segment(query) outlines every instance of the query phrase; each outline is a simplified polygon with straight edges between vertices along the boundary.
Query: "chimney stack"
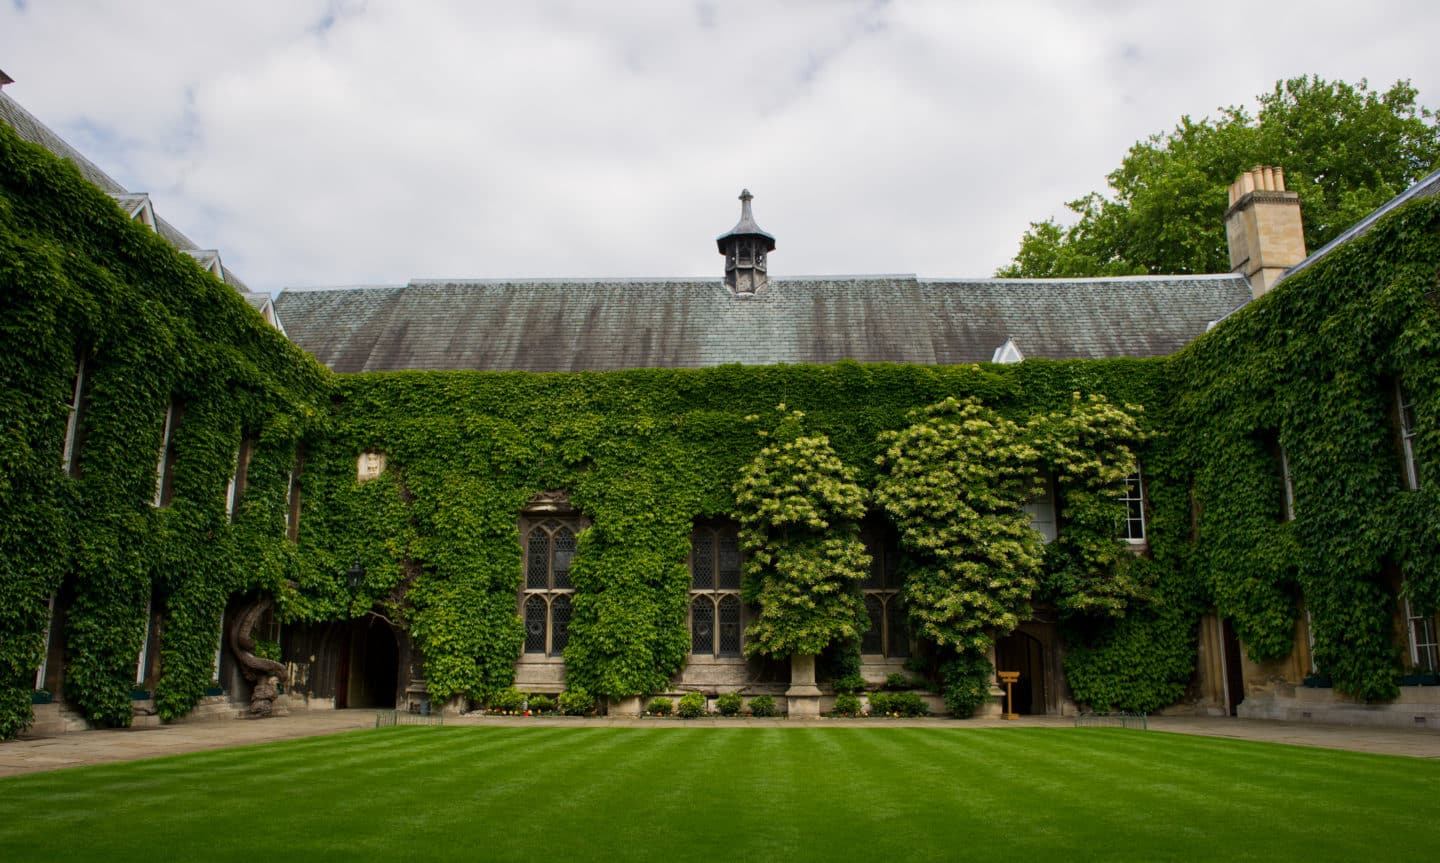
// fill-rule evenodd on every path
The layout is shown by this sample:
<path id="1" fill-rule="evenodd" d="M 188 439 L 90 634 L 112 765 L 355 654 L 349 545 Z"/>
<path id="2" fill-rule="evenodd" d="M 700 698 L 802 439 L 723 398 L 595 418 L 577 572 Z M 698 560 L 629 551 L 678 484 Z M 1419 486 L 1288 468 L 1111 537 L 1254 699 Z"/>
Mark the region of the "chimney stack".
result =
<path id="1" fill-rule="evenodd" d="M 1232 271 L 1246 275 L 1255 298 L 1269 291 L 1286 270 L 1303 260 L 1306 254 L 1298 193 L 1285 190 L 1283 169 L 1278 167 L 1256 167 L 1240 176 L 1229 188 L 1230 205 L 1226 217 L 1226 230 Z"/>

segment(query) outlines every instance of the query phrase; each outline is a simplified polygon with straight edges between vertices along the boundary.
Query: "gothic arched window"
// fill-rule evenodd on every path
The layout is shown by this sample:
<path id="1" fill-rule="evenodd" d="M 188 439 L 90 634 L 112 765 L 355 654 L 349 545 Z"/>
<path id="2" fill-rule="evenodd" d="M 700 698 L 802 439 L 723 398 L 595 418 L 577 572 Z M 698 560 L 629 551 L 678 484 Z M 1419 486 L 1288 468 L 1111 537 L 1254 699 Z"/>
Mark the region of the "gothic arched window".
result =
<path id="1" fill-rule="evenodd" d="M 743 608 L 739 597 L 742 558 L 740 553 L 737 528 L 731 524 L 697 526 L 693 531 L 689 564 L 691 579 L 690 625 L 692 640 L 691 655 L 715 658 L 740 658 L 742 654 L 743 630 Z"/>
<path id="2" fill-rule="evenodd" d="M 577 544 L 578 519 L 548 519 L 537 524 L 523 526 L 528 528 L 523 546 L 525 579 L 521 600 L 522 617 L 525 627 L 524 653 L 534 657 L 560 657 L 567 643 L 572 609 L 573 584 L 570 577 L 570 570 Z"/>

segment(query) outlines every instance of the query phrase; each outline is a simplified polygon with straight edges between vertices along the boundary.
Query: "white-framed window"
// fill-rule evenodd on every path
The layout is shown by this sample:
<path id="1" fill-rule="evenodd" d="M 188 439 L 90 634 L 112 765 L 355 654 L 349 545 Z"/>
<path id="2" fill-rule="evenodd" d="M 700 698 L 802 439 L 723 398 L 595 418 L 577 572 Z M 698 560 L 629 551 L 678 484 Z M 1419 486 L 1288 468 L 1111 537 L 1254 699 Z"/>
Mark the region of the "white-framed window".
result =
<path id="1" fill-rule="evenodd" d="M 1315 656 L 1315 638 L 1312 613 L 1307 605 L 1304 609 L 1304 618 L 1306 630 L 1306 634 L 1309 656 L 1309 673 L 1316 676 L 1319 672 Z"/>
<path id="2" fill-rule="evenodd" d="M 1407 597 L 1403 601 L 1411 662 L 1411 666 L 1415 671 L 1432 673 L 1440 670 L 1440 641 L 1437 637 L 1436 622 L 1434 612 L 1424 612 Z"/>
<path id="3" fill-rule="evenodd" d="M 68 409 L 67 423 L 62 456 L 62 469 L 69 476 L 78 477 L 80 473 L 80 452 L 83 445 L 85 432 L 85 418 L 90 398 L 90 378 L 87 354 L 82 353 L 78 356 L 76 376 Z"/>
<path id="4" fill-rule="evenodd" d="M 293 470 L 288 474 L 287 485 L 286 531 L 288 540 L 297 542 L 302 504 L 302 480 L 304 465 L 304 453 L 302 448 L 297 447 Z"/>
<path id="5" fill-rule="evenodd" d="M 159 616 L 154 607 L 153 596 L 147 602 L 145 617 L 145 633 L 137 658 L 135 685 L 137 689 L 148 689 L 153 682 L 156 675 L 159 646 Z"/>
<path id="6" fill-rule="evenodd" d="M 1288 459 L 1288 454 L 1281 444 L 1278 448 L 1282 483 L 1282 499 L 1281 520 L 1286 522 L 1294 520 L 1295 506 L 1295 499 L 1293 479 Z"/>
<path id="7" fill-rule="evenodd" d="M 732 524 L 697 525 L 692 532 L 688 566 L 691 578 L 689 621 L 692 642 L 691 655 L 716 659 L 738 659 L 742 657 L 743 609 L 739 594 L 742 576 L 742 559 L 738 536 L 738 527 Z"/>
<path id="8" fill-rule="evenodd" d="M 1028 516 L 1031 527 L 1041 534 L 1044 543 L 1048 544 L 1056 540 L 1058 535 L 1053 487 L 1053 481 L 1049 475 L 1042 477 L 1043 485 L 1040 493 L 1024 505 L 1024 509 Z"/>
<path id="9" fill-rule="evenodd" d="M 862 525 L 861 535 L 871 559 L 870 569 L 862 586 L 865 606 L 869 624 L 861 639 L 861 655 L 903 658 L 911 654 L 906 612 L 901 591 L 902 585 L 898 567 L 898 538 L 891 527 L 876 520 L 871 520 Z"/>
<path id="10" fill-rule="evenodd" d="M 51 646 L 51 640 L 55 617 L 56 596 L 52 593 L 48 598 L 45 630 L 42 639 L 42 651 L 39 664 L 36 671 L 34 689 L 39 690 L 44 688 L 48 670 L 48 662 Z"/>
<path id="11" fill-rule="evenodd" d="M 1395 401 L 1402 456 L 1405 487 L 1410 490 L 1420 489 L 1421 479 L 1414 446 L 1416 424 L 1413 403 L 1398 380 L 1395 385 Z"/>
<path id="12" fill-rule="evenodd" d="M 232 475 L 227 485 L 226 502 L 226 514 L 228 519 L 233 522 L 238 518 L 238 511 L 248 484 L 248 469 L 256 441 L 250 437 L 242 437 L 236 456 Z"/>
<path id="13" fill-rule="evenodd" d="M 152 505 L 158 508 L 169 507 L 174 495 L 173 474 L 176 457 L 176 449 L 175 442 L 177 429 L 182 417 L 183 410 L 178 402 L 173 400 L 167 405 L 162 434 L 162 442 L 157 458 L 155 494 L 152 499 Z"/>
<path id="14" fill-rule="evenodd" d="M 570 570 L 577 546 L 577 534 L 581 528 L 578 518 L 555 518 L 522 523 L 524 534 L 523 550 L 525 579 L 520 598 L 520 610 L 525 629 L 524 654 L 530 658 L 560 658 L 568 642 L 569 627 L 573 606 L 574 589 L 570 577 Z"/>
<path id="15" fill-rule="evenodd" d="M 1137 464 L 1136 471 L 1125 478 L 1123 491 L 1118 500 L 1125 505 L 1126 509 L 1120 537 L 1128 542 L 1137 544 L 1146 542 L 1146 528 L 1144 508 L 1144 490 L 1142 472 Z"/>

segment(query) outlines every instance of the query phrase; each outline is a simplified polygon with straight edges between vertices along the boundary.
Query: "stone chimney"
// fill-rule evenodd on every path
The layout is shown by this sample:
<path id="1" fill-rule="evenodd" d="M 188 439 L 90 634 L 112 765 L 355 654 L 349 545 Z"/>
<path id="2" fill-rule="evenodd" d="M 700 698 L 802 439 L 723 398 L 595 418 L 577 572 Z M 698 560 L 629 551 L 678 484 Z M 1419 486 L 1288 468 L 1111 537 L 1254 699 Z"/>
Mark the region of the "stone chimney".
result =
<path id="1" fill-rule="evenodd" d="M 725 272 L 725 282 L 736 297 L 751 297 L 768 284 L 768 272 L 767 255 L 775 250 L 776 244 L 773 236 L 759 228 L 753 217 L 751 203 L 753 197 L 747 188 L 739 195 L 742 206 L 740 221 L 730 231 L 717 238 L 718 251 L 726 257 Z"/>
<path id="2" fill-rule="evenodd" d="M 1232 271 L 1246 275 L 1255 298 L 1268 292 L 1285 271 L 1306 258 L 1306 252 L 1298 193 L 1285 190 L 1283 169 L 1278 167 L 1256 167 L 1240 176 L 1229 188 L 1229 207 L 1226 217 L 1226 230 Z"/>

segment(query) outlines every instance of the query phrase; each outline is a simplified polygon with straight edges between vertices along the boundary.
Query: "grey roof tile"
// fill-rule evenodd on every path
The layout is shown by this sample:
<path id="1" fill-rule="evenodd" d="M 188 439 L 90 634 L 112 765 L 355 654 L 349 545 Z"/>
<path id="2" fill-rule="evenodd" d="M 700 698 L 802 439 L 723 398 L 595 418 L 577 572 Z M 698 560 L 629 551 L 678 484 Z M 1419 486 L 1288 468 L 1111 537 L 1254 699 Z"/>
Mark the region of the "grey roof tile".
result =
<path id="1" fill-rule="evenodd" d="M 465 281 L 419 279 L 405 286 L 283 291 L 275 301 L 291 339 L 338 372 L 414 369 L 462 369 L 556 371 L 787 363 L 876 362 L 951 364 L 988 361 L 1008 337 L 1029 357 L 1066 358 L 1146 357 L 1171 354 L 1203 332 L 1207 323 L 1241 305 L 1251 294 L 1242 276 L 1223 275 L 1060 280 L 931 280 L 909 276 L 777 278 L 751 299 L 733 296 L 719 279 Z"/>

